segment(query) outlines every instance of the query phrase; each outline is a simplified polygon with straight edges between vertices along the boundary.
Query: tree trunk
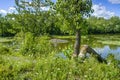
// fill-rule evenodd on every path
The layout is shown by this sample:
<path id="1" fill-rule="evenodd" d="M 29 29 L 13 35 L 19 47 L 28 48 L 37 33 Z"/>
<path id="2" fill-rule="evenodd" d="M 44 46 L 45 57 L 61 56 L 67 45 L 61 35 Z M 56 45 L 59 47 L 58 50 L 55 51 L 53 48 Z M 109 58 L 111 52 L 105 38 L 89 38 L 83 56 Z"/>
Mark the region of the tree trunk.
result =
<path id="1" fill-rule="evenodd" d="M 76 38 L 75 42 L 74 49 L 73 57 L 78 57 L 80 51 L 81 39 L 81 33 L 79 28 L 77 31 L 76 29 Z"/>

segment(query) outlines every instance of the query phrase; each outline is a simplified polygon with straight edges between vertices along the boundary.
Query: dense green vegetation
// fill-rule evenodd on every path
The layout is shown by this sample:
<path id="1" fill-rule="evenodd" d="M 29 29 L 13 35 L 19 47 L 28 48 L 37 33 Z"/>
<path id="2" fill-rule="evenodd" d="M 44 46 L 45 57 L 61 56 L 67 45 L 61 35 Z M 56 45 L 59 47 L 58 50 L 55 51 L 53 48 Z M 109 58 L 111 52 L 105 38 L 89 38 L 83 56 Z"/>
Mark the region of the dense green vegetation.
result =
<path id="1" fill-rule="evenodd" d="M 35 33 L 35 35 L 41 35 L 45 34 L 56 35 L 66 35 L 75 34 L 74 32 L 70 31 L 65 31 L 64 33 L 63 29 L 62 31 L 59 25 L 64 25 L 61 23 L 56 22 L 58 21 L 56 16 L 55 15 L 51 16 L 52 14 L 50 16 L 50 13 L 46 11 L 47 12 L 42 12 L 42 16 L 43 15 L 40 20 L 42 20 L 41 22 L 37 22 L 34 20 L 34 16 L 33 15 L 29 16 L 26 15 L 26 18 L 22 18 L 24 22 L 25 23 L 26 23 L 26 27 L 22 22 L 22 25 L 20 25 L 17 21 L 17 17 L 19 17 L 19 15 L 17 14 L 9 14 L 5 16 L 0 16 L 0 36 L 13 36 L 21 31 L 22 28 L 25 28 L 22 30 L 29 31 Z M 120 18 L 116 16 L 114 17 L 112 17 L 109 19 L 100 18 L 94 17 L 93 16 L 88 19 L 87 20 L 87 21 L 89 25 L 84 32 L 87 32 L 89 34 L 116 34 L 120 33 Z M 30 20 L 28 21 L 27 18 L 32 20 Z M 27 23 L 25 21 L 24 19 L 26 19 Z M 37 27 L 32 27 L 32 26 L 36 26 Z M 35 28 L 36 30 L 32 29 Z M 16 17 L 16 18 L 13 17 L 17 16 Z M 39 20 L 36 18 L 35 18 L 35 19 Z M 44 21 L 44 18 L 46 20 Z M 46 22 L 47 23 L 43 23 L 45 22 Z M 61 27 L 64 28 L 66 27 Z M 31 17 L 33 18 L 30 18 Z M 22 27 L 23 26 L 25 27 Z"/>
<path id="2" fill-rule="evenodd" d="M 0 79 L 3 80 L 24 80 L 29 79 L 34 80 L 47 80 L 45 79 L 52 80 L 67 80 L 65 79 L 72 80 L 76 79 L 95 80 L 100 80 L 100 79 L 104 80 L 109 79 L 114 80 L 119 80 L 119 76 L 120 69 L 119 67 L 120 61 L 116 60 L 115 60 L 113 55 L 111 55 L 107 58 L 106 59 L 108 63 L 108 64 L 103 63 L 99 63 L 96 59 L 96 58 L 91 55 L 91 57 L 87 58 L 83 61 L 82 59 L 73 59 L 72 60 L 71 55 L 73 52 L 73 45 L 66 46 L 65 48 L 59 49 L 52 46 L 49 42 L 50 37 L 48 36 L 40 37 L 36 37 L 36 39 L 31 38 L 34 36 L 30 33 L 26 33 L 25 36 L 25 38 L 21 37 L 21 35 L 17 35 L 11 40 L 15 40 L 18 45 L 19 43 L 20 49 L 16 50 L 16 49 L 15 45 L 8 48 L 7 46 L 1 44 L 0 47 Z M 108 39 L 112 40 L 113 38 L 111 37 L 114 37 L 114 39 L 119 38 L 116 36 L 117 37 L 113 36 L 105 37 L 104 39 L 101 37 L 97 36 L 94 38 L 100 38 L 101 41 L 104 41 Z M 67 37 L 65 36 L 53 36 L 51 37 L 58 38 L 76 38 L 73 36 Z M 87 40 L 87 37 L 83 36 L 84 40 Z M 8 43 L 9 38 L 5 38 L 5 39 Z M 62 56 L 61 54 L 62 53 L 66 56 Z"/>
<path id="3" fill-rule="evenodd" d="M 111 55 L 107 58 L 106 59 L 108 63 L 108 64 L 97 62 L 96 57 L 92 55 L 84 60 L 76 57 L 77 58 L 72 58 L 72 54 L 74 53 L 78 55 L 79 53 L 80 44 L 82 43 L 83 45 L 83 40 L 80 39 L 82 34 L 97 34 L 112 33 L 112 34 L 116 33 L 120 33 L 120 18 L 115 16 L 109 19 L 99 18 L 92 16 L 90 17 L 90 14 L 94 11 L 91 9 L 92 5 L 92 1 L 90 0 L 59 0 L 55 3 L 54 3 L 49 0 L 29 0 L 32 2 L 26 2 L 26 0 L 15 0 L 16 8 L 16 12 L 11 14 L 8 14 L 4 16 L 0 15 L 0 70 L 0 80 L 119 80 L 120 74 L 120 69 L 119 67 L 120 61 L 116 60 L 115 60 L 113 55 Z M 75 35 L 73 34 L 76 34 L 77 40 L 75 48 L 75 50 L 72 44 L 62 48 L 57 48 L 52 45 L 49 40 L 52 38 L 76 38 L 73 36 L 68 37 L 62 35 Z M 92 40 L 93 39 L 89 39 L 85 36 L 82 37 L 86 39 L 86 43 L 88 43 L 87 39 L 88 40 Z M 104 40 L 102 39 L 98 42 L 104 43 L 108 43 Z M 49 10 L 45 10 L 41 9 L 48 6 Z M 6 45 L 3 43 L 13 43 L 10 45 Z M 118 42 L 117 42 L 113 44 L 118 44 Z M 95 46 L 96 43 L 92 44 Z M 63 36 L 59 36 L 57 35 L 61 35 Z M 80 8 L 75 8 L 78 7 Z M 76 53 L 75 51 L 76 48 Z"/>
<path id="4" fill-rule="evenodd" d="M 52 48 L 47 39 L 49 38 L 42 37 L 40 40 L 34 42 L 38 44 L 28 43 L 29 42 L 23 44 L 25 45 L 20 49 L 17 51 L 13 49 L 15 47 L 8 48 L 2 45 L 0 47 L 0 52 L 1 50 L 0 57 L 0 79 L 3 80 L 30 80 L 28 79 L 35 80 L 67 80 L 73 80 L 78 79 L 78 80 L 82 79 L 89 80 L 108 80 L 106 79 L 115 80 L 119 80 L 119 74 L 120 70 L 119 66 L 118 66 L 120 62 L 114 59 L 114 56 L 109 56 L 107 59 L 107 61 L 111 63 L 108 64 L 100 63 L 95 59 L 95 57 L 86 58 L 84 61 L 80 59 L 73 59 L 72 60 L 71 55 L 73 52 L 73 47 L 71 46 L 66 47 L 63 49 L 59 50 L 54 49 L 54 48 L 53 46 Z M 25 34 L 28 36 L 25 40 L 29 39 L 29 36 L 33 36 L 29 34 Z M 63 53 L 66 56 L 60 56 L 59 52 Z M 29 41 L 31 41 L 30 39 Z M 23 45 L 22 43 L 21 45 Z M 37 46 L 34 46 L 35 45 Z M 22 53 L 24 54 L 21 54 Z"/>
<path id="5" fill-rule="evenodd" d="M 115 17 L 111 17 L 110 19 L 99 18 L 95 17 L 90 17 L 88 20 L 88 21 L 90 24 L 88 28 L 88 33 L 93 34 L 107 34 L 105 33 L 110 34 L 120 33 L 120 18 L 116 16 L 113 16 Z"/>
<path id="6" fill-rule="evenodd" d="M 60 24 L 62 29 L 68 31 L 70 33 L 71 31 L 75 33 L 76 37 L 75 42 L 73 55 L 76 57 L 79 55 L 80 51 L 80 49 L 79 49 L 81 45 L 81 34 L 82 30 L 85 30 L 87 25 L 87 23 L 85 17 L 89 17 L 92 12 L 93 12 L 92 7 L 92 0 L 84 0 L 86 1 L 78 0 L 74 0 L 70 1 L 72 0 L 65 1 L 61 0 L 57 0 L 56 4 L 55 5 L 55 9 L 60 23 L 62 20 L 63 25 L 61 24 Z"/>
<path id="7" fill-rule="evenodd" d="M 43 11 L 43 10 L 38 12 L 37 10 L 33 12 L 30 10 L 21 8 L 19 12 L 19 14 L 14 13 L 12 14 L 8 14 L 5 16 L 0 15 L 0 36 L 13 36 L 18 33 L 22 31 L 21 30 L 25 32 L 31 32 L 35 34 L 36 35 L 50 34 L 55 35 L 71 34 L 75 34 L 74 30 L 75 28 L 74 26 L 73 28 L 67 27 L 71 25 L 66 22 L 63 25 L 63 22 L 62 17 L 57 15 L 57 13 L 51 10 L 51 9 L 47 11 Z M 112 17 L 109 19 L 99 18 L 92 16 L 91 17 L 87 19 L 87 25 L 83 24 L 85 25 L 84 29 L 85 28 L 84 32 L 87 32 L 89 34 L 99 34 L 112 33 L 110 34 L 120 33 L 120 18 L 116 16 Z M 68 21 L 74 21 L 72 20 L 71 20 L 72 18 L 69 20 Z M 33 14 L 36 13 L 36 15 Z M 77 16 L 79 16 L 78 14 Z M 69 22 L 71 23 L 73 22 Z M 19 8 L 18 9 L 19 11 Z M 67 16 L 66 17 L 67 19 Z M 62 18 L 59 18 L 60 17 Z"/>

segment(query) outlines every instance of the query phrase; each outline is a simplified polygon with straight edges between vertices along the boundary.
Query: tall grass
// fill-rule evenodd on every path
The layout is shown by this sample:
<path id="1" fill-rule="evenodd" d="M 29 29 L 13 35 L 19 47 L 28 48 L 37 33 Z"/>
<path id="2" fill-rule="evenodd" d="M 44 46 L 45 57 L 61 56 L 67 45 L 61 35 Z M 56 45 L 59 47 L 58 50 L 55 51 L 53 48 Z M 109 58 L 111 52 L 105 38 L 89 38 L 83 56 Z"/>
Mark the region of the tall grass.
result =
<path id="1" fill-rule="evenodd" d="M 77 60 L 64 59 L 59 57 L 56 57 L 51 54 L 49 57 L 44 57 L 35 59 L 28 57 L 23 56 L 15 58 L 16 57 L 7 56 L 7 58 L 5 56 L 1 56 L 0 59 L 0 79 L 3 80 L 77 80 L 75 79 L 80 80 L 119 80 L 120 73 L 120 69 L 119 69 L 118 65 L 115 64 L 117 63 L 105 64 L 97 62 L 95 58 L 89 58 L 82 62 L 79 60 L 75 61 Z M 10 59 L 7 59 L 8 57 Z"/>

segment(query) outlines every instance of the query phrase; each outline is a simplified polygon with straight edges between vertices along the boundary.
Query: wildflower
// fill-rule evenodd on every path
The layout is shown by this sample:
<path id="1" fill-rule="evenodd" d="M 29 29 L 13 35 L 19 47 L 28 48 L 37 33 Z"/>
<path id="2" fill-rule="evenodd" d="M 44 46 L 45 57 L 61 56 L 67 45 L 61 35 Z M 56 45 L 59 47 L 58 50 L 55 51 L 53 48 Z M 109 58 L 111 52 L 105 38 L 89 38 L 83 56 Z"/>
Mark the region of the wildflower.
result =
<path id="1" fill-rule="evenodd" d="M 69 74 L 72 74 L 72 72 L 69 72 Z"/>
<path id="2" fill-rule="evenodd" d="M 53 72 L 50 73 L 53 74 Z"/>
<path id="3" fill-rule="evenodd" d="M 60 68 L 57 68 L 57 70 L 60 70 Z"/>
<path id="4" fill-rule="evenodd" d="M 49 70 L 46 70 L 46 74 L 48 71 Z"/>
<path id="5" fill-rule="evenodd" d="M 83 63 L 87 62 L 85 61 L 84 59 Z"/>
<path id="6" fill-rule="evenodd" d="M 84 75 L 85 79 L 87 76 L 88 75 Z"/>
<path id="7" fill-rule="evenodd" d="M 89 68 L 90 71 L 93 69 Z"/>
<path id="8" fill-rule="evenodd" d="M 112 63 L 110 62 L 109 61 L 107 65 L 110 65 Z"/>

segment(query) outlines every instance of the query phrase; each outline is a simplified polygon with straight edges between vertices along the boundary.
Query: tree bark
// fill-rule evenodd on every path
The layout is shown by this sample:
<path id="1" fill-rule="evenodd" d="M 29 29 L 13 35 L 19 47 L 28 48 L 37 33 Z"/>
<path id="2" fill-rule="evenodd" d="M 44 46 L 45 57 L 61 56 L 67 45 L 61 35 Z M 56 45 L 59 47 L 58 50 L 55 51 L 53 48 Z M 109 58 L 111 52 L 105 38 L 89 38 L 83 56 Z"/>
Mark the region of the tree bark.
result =
<path id="1" fill-rule="evenodd" d="M 73 57 L 78 57 L 80 51 L 81 39 L 81 33 L 79 28 L 77 31 L 76 29 L 76 38 L 74 46 L 74 50 Z"/>

